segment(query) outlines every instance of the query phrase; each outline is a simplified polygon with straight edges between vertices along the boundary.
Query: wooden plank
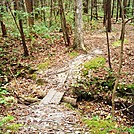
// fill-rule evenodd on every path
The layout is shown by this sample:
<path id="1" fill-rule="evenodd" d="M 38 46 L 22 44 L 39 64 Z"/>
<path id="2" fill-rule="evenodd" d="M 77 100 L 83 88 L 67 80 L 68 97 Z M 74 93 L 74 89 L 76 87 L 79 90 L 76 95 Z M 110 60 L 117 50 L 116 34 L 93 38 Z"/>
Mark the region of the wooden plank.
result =
<path id="1" fill-rule="evenodd" d="M 50 103 L 53 104 L 59 104 L 64 94 L 64 92 L 56 92 L 52 99 L 51 99 Z"/>
<path id="2" fill-rule="evenodd" d="M 56 90 L 52 89 L 51 89 L 43 99 L 41 100 L 40 105 L 45 104 L 43 105 L 48 104 L 50 103 L 52 98 L 53 98 L 56 93 Z"/>

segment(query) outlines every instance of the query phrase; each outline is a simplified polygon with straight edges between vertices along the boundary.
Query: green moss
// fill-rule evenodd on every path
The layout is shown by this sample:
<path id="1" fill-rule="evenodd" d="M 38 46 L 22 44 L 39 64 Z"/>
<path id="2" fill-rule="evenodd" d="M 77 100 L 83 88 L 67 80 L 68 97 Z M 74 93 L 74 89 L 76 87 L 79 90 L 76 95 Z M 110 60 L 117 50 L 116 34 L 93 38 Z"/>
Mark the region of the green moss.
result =
<path id="1" fill-rule="evenodd" d="M 115 128 L 116 123 L 109 120 L 102 120 L 98 119 L 100 120 L 96 119 L 98 120 L 91 119 L 93 120 L 85 119 L 84 121 L 87 125 L 89 128 L 91 133 L 94 134 L 105 134 L 109 132 L 111 130 Z"/>
<path id="2" fill-rule="evenodd" d="M 84 63 L 84 68 L 89 69 L 87 70 L 92 69 L 96 69 L 103 66 L 106 62 L 105 58 L 100 56 L 101 57 L 96 57 L 93 59 L 89 61 Z M 85 73 L 87 73 L 86 71 Z"/>
<path id="3" fill-rule="evenodd" d="M 78 56 L 78 52 L 74 51 L 68 53 L 70 57 L 70 58 L 74 58 L 74 57 Z"/>
<path id="4" fill-rule="evenodd" d="M 44 85 L 44 80 L 42 79 L 38 79 L 36 82 L 36 84 L 40 85 Z"/>
<path id="5" fill-rule="evenodd" d="M 112 46 L 117 47 L 121 45 L 121 40 L 118 40 L 114 42 L 113 41 Z M 129 41 L 125 39 L 124 42 L 125 43 L 127 43 Z"/>
<path id="6" fill-rule="evenodd" d="M 96 117 L 91 118 L 93 119 L 84 119 L 84 123 L 87 124 L 88 128 L 89 127 L 91 134 L 108 134 L 113 132 L 114 133 L 118 134 L 126 132 L 129 133 L 134 134 L 134 127 L 132 126 L 133 127 L 128 127 L 120 125 L 121 126 L 117 125 L 117 124 L 116 122 L 109 119 L 108 120 L 109 116 L 108 118 L 104 120 L 103 118 L 103 120 L 98 117 L 100 116 L 96 116 Z"/>
<path id="7" fill-rule="evenodd" d="M 36 80 L 37 76 L 37 74 L 33 74 L 31 75 L 32 79 L 32 80 Z"/>
<path id="8" fill-rule="evenodd" d="M 65 106 L 72 110 L 74 110 L 74 108 L 71 104 L 67 103 L 65 103 Z"/>
<path id="9" fill-rule="evenodd" d="M 47 60 L 46 62 L 42 63 L 39 64 L 38 67 L 40 70 L 44 70 L 47 69 L 50 64 L 49 60 L 48 62 Z"/>

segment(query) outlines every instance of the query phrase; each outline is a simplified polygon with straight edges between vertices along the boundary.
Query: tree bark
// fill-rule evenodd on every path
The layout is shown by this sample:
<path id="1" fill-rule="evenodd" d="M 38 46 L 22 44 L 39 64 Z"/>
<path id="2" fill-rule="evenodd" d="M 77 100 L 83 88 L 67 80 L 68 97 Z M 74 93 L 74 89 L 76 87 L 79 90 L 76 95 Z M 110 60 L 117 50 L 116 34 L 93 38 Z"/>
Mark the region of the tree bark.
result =
<path id="1" fill-rule="evenodd" d="M 2 33 L 2 37 L 7 37 L 7 34 L 6 27 L 3 21 L 3 13 L 4 11 L 3 6 L 4 6 L 1 0 L 0 2 L 1 6 L 0 19 L 1 29 Z"/>
<path id="2" fill-rule="evenodd" d="M 15 16 L 12 11 L 8 1 L 6 1 L 9 8 L 11 14 L 18 29 L 20 33 L 22 41 L 24 53 L 23 52 L 24 56 L 28 56 L 29 55 L 28 51 L 25 40 L 25 36 L 23 30 L 22 20 L 19 18 L 19 26 L 17 23 Z M 18 10 L 20 10 L 19 3 L 20 1 L 19 0 L 15 0 L 16 8 L 16 10 L 20 11 Z"/>
<path id="3" fill-rule="evenodd" d="M 112 116 L 114 120 L 115 112 L 115 103 L 116 91 L 118 84 L 120 76 L 122 66 L 123 58 L 123 49 L 124 41 L 125 29 L 125 25 L 124 10 L 123 5 L 121 1 L 122 0 L 119 0 L 121 6 L 122 14 L 121 13 L 122 19 L 122 30 L 121 31 L 122 35 L 121 44 L 120 51 L 119 66 L 117 74 L 115 83 L 112 95 Z"/>
<path id="4" fill-rule="evenodd" d="M 75 0 L 76 9 L 75 14 L 75 30 L 74 34 L 75 32 L 74 39 L 74 43 L 73 44 L 74 48 L 79 49 L 86 51 L 86 49 L 84 45 L 83 29 L 83 25 L 82 14 L 82 0 Z"/>
<path id="5" fill-rule="evenodd" d="M 28 22 L 30 27 L 34 25 L 34 21 L 33 12 L 33 0 L 25 0 L 27 11 L 28 15 L 29 14 L 28 18 Z"/>
<path id="6" fill-rule="evenodd" d="M 83 7 L 84 7 L 83 10 L 85 14 L 88 14 L 88 5 L 89 1 L 88 0 L 84 0 Z"/>
<path id="7" fill-rule="evenodd" d="M 107 31 L 110 32 L 111 32 L 111 0 L 107 0 Z"/>
<path id="8" fill-rule="evenodd" d="M 66 46 L 70 46 L 70 41 L 69 34 L 67 28 L 65 14 L 64 15 L 63 1 L 61 0 L 58 1 L 59 3 L 60 12 L 61 24 L 63 32 L 63 36 L 65 43 Z"/>

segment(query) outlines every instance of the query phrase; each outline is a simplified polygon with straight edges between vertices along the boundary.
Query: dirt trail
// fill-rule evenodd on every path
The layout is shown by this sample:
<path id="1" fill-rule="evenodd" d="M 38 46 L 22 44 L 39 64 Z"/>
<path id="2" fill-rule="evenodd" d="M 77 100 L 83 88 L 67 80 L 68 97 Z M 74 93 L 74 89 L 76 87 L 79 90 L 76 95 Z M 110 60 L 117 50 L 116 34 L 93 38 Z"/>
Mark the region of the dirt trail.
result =
<path id="1" fill-rule="evenodd" d="M 59 105 L 50 104 L 46 105 L 38 105 L 38 104 L 30 106 L 23 106 L 19 109 L 23 111 L 20 113 L 24 113 L 24 115 L 19 116 L 19 122 L 20 122 L 25 125 L 24 126 L 19 132 L 20 133 L 32 134 L 34 133 L 51 134 L 87 134 L 90 132 L 82 122 L 81 120 L 82 118 L 79 113 L 66 107 L 64 103 L 62 103 Z M 50 89 L 53 88 L 57 90 L 64 90 L 66 91 L 68 85 L 72 83 L 75 83 L 76 81 L 80 76 L 80 72 L 83 67 L 82 65 L 85 61 L 89 60 L 94 56 L 98 54 L 102 54 L 102 51 L 97 49 L 92 52 L 93 55 L 89 54 L 86 55 L 82 54 L 73 59 L 69 62 L 63 67 L 58 69 L 53 68 L 48 70 L 43 73 L 42 72 L 37 72 L 40 78 L 41 77 L 51 85 L 52 85 Z M 18 114 L 19 112 L 16 111 Z"/>

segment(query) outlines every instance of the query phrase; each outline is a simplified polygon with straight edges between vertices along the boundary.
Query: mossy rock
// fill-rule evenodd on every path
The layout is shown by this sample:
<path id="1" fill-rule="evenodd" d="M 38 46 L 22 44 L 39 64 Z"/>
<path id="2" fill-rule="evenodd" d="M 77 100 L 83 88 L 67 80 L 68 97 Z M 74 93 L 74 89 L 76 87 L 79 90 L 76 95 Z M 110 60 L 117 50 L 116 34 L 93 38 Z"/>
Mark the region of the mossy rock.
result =
<path id="1" fill-rule="evenodd" d="M 84 63 L 84 68 L 89 69 L 87 70 L 92 69 L 96 69 L 103 66 L 106 62 L 105 58 L 101 56 L 97 57 L 96 57 L 87 62 Z"/>

